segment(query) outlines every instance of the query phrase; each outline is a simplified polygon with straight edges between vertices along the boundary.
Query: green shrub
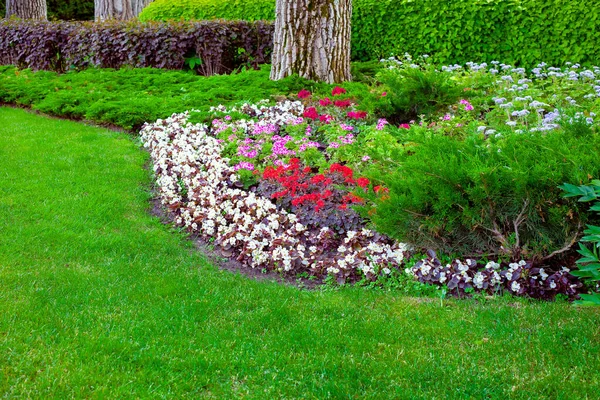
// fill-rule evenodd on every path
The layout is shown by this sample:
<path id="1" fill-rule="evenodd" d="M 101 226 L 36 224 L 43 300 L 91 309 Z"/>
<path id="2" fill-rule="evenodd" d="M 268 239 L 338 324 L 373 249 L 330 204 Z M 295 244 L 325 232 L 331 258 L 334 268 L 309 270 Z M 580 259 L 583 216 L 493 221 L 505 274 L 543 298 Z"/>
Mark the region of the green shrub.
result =
<path id="1" fill-rule="evenodd" d="M 393 121 L 405 121 L 417 119 L 418 115 L 431 114 L 455 103 L 463 96 L 463 90 L 452 78 L 451 74 L 437 71 L 431 65 L 423 68 L 400 68 L 384 71 L 378 75 L 378 79 L 386 86 L 388 102 L 390 102 L 391 108 L 385 116 Z"/>
<path id="2" fill-rule="evenodd" d="M 63 74 L 45 71 L 35 72 L 0 66 L 0 102 L 28 106 L 48 114 L 78 119 L 85 119 L 98 123 L 113 125 L 129 130 L 138 128 L 144 123 L 167 117 L 174 113 L 195 109 L 206 111 L 212 106 L 225 105 L 241 102 L 255 102 L 275 96 L 294 94 L 304 88 L 323 93 L 332 90 L 329 85 L 316 83 L 294 76 L 276 82 L 270 80 L 268 67 L 258 71 L 246 71 L 238 74 L 204 77 L 179 71 L 168 71 L 156 69 L 90 69 L 78 72 L 74 71 Z"/>
<path id="3" fill-rule="evenodd" d="M 275 0 L 181 0 L 177 2 L 170 0 L 156 0 L 145 8 L 139 16 L 140 21 L 192 20 L 202 20 L 219 19 L 256 21 L 259 20 L 275 20 Z"/>
<path id="4" fill-rule="evenodd" d="M 458 0 L 450 1 L 428 0 L 354 0 L 353 8 L 352 56 L 354 60 L 371 60 L 407 52 L 414 55 L 429 54 L 439 63 L 464 63 L 468 61 L 487 61 L 498 60 L 519 65 L 532 66 L 542 61 L 561 66 L 566 61 L 594 63 L 600 61 L 600 52 L 595 35 L 600 29 L 600 1 L 540 0 Z M 275 0 L 183 0 L 177 3 L 167 0 L 157 0 L 145 9 L 140 16 L 140 20 L 191 19 L 212 19 L 216 18 L 257 20 L 275 18 Z"/>
<path id="5" fill-rule="evenodd" d="M 376 211 L 372 218 L 378 229 L 398 239 L 422 247 L 470 256 L 502 255 L 515 259 L 541 259 L 562 248 L 575 237 L 586 218 L 575 202 L 564 200 L 558 187 L 562 182 L 588 182 L 588 174 L 599 175 L 600 137 L 596 134 L 585 137 L 574 137 L 563 131 L 547 133 L 507 133 L 502 138 L 487 138 L 473 129 L 464 140 L 432 132 L 417 126 L 404 131 L 405 155 L 399 159 L 395 171 L 371 177 L 389 188 L 389 196 L 380 196 L 377 200 Z"/>

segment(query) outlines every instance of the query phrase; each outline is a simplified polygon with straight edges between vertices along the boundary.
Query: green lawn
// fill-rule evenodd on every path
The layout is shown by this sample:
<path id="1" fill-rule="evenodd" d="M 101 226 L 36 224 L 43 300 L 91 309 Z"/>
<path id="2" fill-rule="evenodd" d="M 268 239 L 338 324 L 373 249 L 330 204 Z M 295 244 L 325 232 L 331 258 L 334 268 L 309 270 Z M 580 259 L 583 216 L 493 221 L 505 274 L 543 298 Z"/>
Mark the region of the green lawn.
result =
<path id="1" fill-rule="evenodd" d="M 501 298 L 484 302 L 406 298 L 392 292 L 348 288 L 334 291 L 307 291 L 270 282 L 253 280 L 214 268 L 184 237 L 148 214 L 151 178 L 144 166 L 149 158 L 128 135 L 33 115 L 20 110 L 0 108 L 0 398 L 290 398 L 501 399 L 512 398 L 593 399 L 600 393 L 600 309 L 576 308 L 564 302 L 543 303 Z"/>

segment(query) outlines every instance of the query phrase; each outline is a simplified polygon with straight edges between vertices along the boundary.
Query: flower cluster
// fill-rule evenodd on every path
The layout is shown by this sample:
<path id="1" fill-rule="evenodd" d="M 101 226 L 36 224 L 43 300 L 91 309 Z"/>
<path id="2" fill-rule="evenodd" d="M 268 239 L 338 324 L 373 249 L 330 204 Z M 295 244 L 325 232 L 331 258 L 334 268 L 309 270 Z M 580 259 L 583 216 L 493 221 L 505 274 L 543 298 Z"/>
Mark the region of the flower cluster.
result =
<path id="1" fill-rule="evenodd" d="M 143 144 L 150 152 L 161 201 L 174 218 L 175 223 L 206 238 L 213 238 L 224 254 L 252 267 L 291 273 L 308 272 L 318 277 L 333 274 L 341 283 L 365 278 L 374 280 L 394 269 L 401 269 L 409 248 L 405 244 L 396 243 L 368 229 L 346 230 L 342 233 L 333 230 L 326 226 L 320 226 L 318 231 L 309 231 L 296 215 L 276 206 L 270 199 L 254 192 L 241 190 L 236 170 L 222 154 L 225 144 L 213 136 L 208 126 L 188 123 L 188 112 L 144 126 L 140 134 Z M 341 176 L 346 182 L 355 181 L 351 173 L 339 165 L 332 174 Z M 246 124 L 245 129 L 251 131 L 255 124 Z"/>
<path id="2" fill-rule="evenodd" d="M 263 174 L 263 178 L 257 188 L 257 192 L 264 196 L 275 200 L 278 207 L 294 213 L 298 216 L 299 220 L 310 229 L 318 231 L 322 226 L 326 226 L 341 234 L 351 230 L 361 230 L 365 224 L 356 212 L 348 206 L 357 203 L 362 203 L 364 200 L 350 192 L 360 187 L 366 192 L 370 183 L 368 179 L 363 177 L 354 180 L 354 171 L 348 167 L 336 163 L 332 164 L 328 170 L 321 174 L 313 172 L 310 167 L 301 165 L 300 160 L 293 158 L 288 166 L 267 167 Z"/>
<path id="3" fill-rule="evenodd" d="M 548 268 L 536 267 L 531 263 L 523 260 L 505 265 L 491 261 L 483 265 L 472 259 L 460 260 L 455 260 L 444 265 L 437 257 L 434 251 L 429 251 L 427 258 L 418 262 L 411 268 L 407 268 L 405 272 L 424 283 L 447 287 L 449 293 L 456 295 L 464 295 L 468 293 L 481 292 L 490 294 L 506 292 L 516 295 L 525 295 L 533 298 L 552 299 L 559 293 L 574 298 L 581 290 L 583 285 L 573 276 L 569 273 L 569 269 L 564 267 L 557 271 L 552 271 Z"/>

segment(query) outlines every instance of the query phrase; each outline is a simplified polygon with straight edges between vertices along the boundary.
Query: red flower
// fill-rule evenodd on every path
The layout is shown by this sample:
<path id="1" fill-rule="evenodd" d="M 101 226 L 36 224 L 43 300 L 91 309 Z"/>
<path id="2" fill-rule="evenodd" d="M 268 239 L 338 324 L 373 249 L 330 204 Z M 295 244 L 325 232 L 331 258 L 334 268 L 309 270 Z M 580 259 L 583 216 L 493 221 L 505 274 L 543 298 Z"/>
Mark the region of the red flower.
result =
<path id="1" fill-rule="evenodd" d="M 367 114 L 366 112 L 362 111 L 352 111 L 347 113 L 347 116 L 352 119 L 362 119 L 366 118 Z"/>
<path id="2" fill-rule="evenodd" d="M 400 124 L 399 127 L 399 128 L 410 129 L 410 125 L 405 123 L 404 124 Z"/>
<path id="3" fill-rule="evenodd" d="M 351 104 L 350 100 L 336 100 L 335 102 L 334 100 L 334 105 L 337 107 L 341 108 L 345 108 L 351 105 Z"/>
<path id="4" fill-rule="evenodd" d="M 304 110 L 303 116 L 310 119 L 315 119 L 319 118 L 319 114 L 318 113 L 314 107 L 310 107 Z"/>
<path id="5" fill-rule="evenodd" d="M 339 206 L 338 209 L 342 210 L 346 210 L 347 208 L 347 204 L 343 204 Z"/>
<path id="6" fill-rule="evenodd" d="M 329 115 L 325 114 L 321 115 L 320 114 L 319 119 L 320 121 L 326 124 L 329 124 L 333 119 L 333 117 Z"/>
<path id="7" fill-rule="evenodd" d="M 274 199 L 285 196 L 286 195 L 288 191 L 286 190 L 281 190 L 283 191 L 276 192 L 271 195 L 272 198 Z"/>
<path id="8" fill-rule="evenodd" d="M 324 98 L 319 101 L 319 104 L 322 106 L 328 106 L 332 104 L 331 100 L 328 98 Z"/>
<path id="9" fill-rule="evenodd" d="M 381 97 L 383 97 L 387 96 L 387 92 L 383 92 L 381 95 Z"/>
<path id="10" fill-rule="evenodd" d="M 298 98 L 301 99 L 307 98 L 311 96 L 311 92 L 305 89 L 302 89 L 298 94 Z"/>
<path id="11" fill-rule="evenodd" d="M 332 91 L 332 95 L 335 96 L 342 94 L 344 94 L 348 92 L 344 89 L 338 86 L 336 86 Z"/>
<path id="12" fill-rule="evenodd" d="M 345 177 L 347 181 L 351 181 L 352 179 L 353 173 L 352 169 L 346 166 L 343 166 L 339 164 L 335 163 L 330 166 L 330 172 L 334 173 L 335 172 L 339 172 Z"/>
<path id="13" fill-rule="evenodd" d="M 315 207 L 315 211 L 317 211 L 317 212 L 323 207 L 324 207 L 325 204 L 323 200 L 318 200 Z"/>
<path id="14" fill-rule="evenodd" d="M 357 181 L 356 180 L 358 186 L 362 188 L 366 188 L 369 184 L 370 183 L 369 179 L 362 177 L 360 178 L 358 178 Z"/>
<path id="15" fill-rule="evenodd" d="M 325 176 L 321 174 L 317 174 L 319 175 L 316 175 L 311 178 L 311 182 L 314 184 L 317 184 L 322 182 L 326 180 Z"/>

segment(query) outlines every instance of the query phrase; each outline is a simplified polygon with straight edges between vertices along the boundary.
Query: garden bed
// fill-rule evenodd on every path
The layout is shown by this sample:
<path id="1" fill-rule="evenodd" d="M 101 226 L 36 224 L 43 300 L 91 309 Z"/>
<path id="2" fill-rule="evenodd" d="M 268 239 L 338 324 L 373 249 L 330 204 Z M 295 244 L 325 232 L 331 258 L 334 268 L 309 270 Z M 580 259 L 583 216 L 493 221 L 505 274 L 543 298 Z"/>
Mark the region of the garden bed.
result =
<path id="1" fill-rule="evenodd" d="M 541 65 L 529 75 L 522 69 L 496 63 L 444 67 L 439 71 L 430 65 L 395 59 L 385 61 L 390 71 L 379 76 L 382 83 L 372 89 L 378 93 L 372 104 L 363 104 L 344 89 L 336 86 L 329 96 L 316 96 L 302 89 L 294 99 L 213 108 L 210 112 L 186 112 L 145 126 L 140 134 L 145 146 L 150 150 L 162 203 L 174 216 L 175 223 L 219 246 L 222 255 L 255 269 L 297 276 L 310 276 L 338 283 L 374 283 L 408 274 L 423 282 L 436 284 L 455 294 L 506 292 L 540 298 L 552 298 L 559 294 L 574 298 L 586 287 L 568 272 L 573 265 L 572 249 L 583 223 L 590 217 L 575 202 L 563 199 L 557 186 L 568 180 L 579 184 L 598 174 L 598 132 L 594 117 L 600 95 L 596 69 L 578 72 L 579 65 L 556 69 Z M 438 91 L 409 87 L 421 77 Z M 426 161 L 428 151 L 438 152 L 438 161 Z M 438 256 L 432 248 L 455 257 Z M 545 158 L 531 160 L 541 150 Z M 455 159 L 468 151 L 471 158 Z M 402 121 L 413 113 L 419 119 Z"/>

